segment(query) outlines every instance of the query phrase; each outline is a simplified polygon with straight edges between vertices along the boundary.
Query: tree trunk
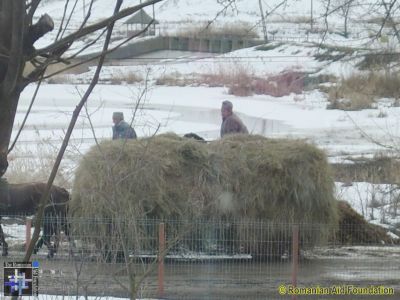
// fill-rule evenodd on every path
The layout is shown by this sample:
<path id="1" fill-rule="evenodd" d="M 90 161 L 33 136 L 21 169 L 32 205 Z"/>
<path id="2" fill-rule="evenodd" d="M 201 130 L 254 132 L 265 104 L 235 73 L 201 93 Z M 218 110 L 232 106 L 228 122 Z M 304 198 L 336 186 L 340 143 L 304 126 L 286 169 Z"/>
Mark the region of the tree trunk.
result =
<path id="1" fill-rule="evenodd" d="M 0 0 L 0 41 L 2 58 L 0 61 L 0 152 L 0 176 L 1 178 L 7 169 L 8 165 L 7 157 L 15 115 L 21 90 L 19 85 L 25 64 L 23 53 L 23 44 L 25 28 L 25 1 L 19 0 Z"/>
<path id="2" fill-rule="evenodd" d="M 260 0 L 259 1 L 259 6 L 261 17 L 263 32 L 264 38 L 264 42 L 267 43 L 268 41 L 267 31 L 266 22 L 263 9 L 262 5 L 262 1 Z"/>
<path id="3" fill-rule="evenodd" d="M 9 28 L 11 28 L 12 20 L 11 15 L 12 14 L 8 13 L 11 9 L 9 1 L 0 0 L 0 54 L 2 55 L 0 58 L 0 85 L 5 77 L 7 70 L 8 59 L 10 48 L 10 40 L 11 38 Z"/>
<path id="4" fill-rule="evenodd" d="M 10 30 L 12 23 L 12 16 L 10 12 L 11 12 L 12 8 L 12 2 L 9 0 L 0 0 L 0 44 L 3 48 L 10 49 L 10 41 L 11 39 Z"/>
<path id="5" fill-rule="evenodd" d="M 347 7 L 345 12 L 344 21 L 344 37 L 347 38 L 348 38 L 348 17 L 350 9 L 350 7 Z M 349 3 L 348 5 L 350 5 Z"/>
<path id="6" fill-rule="evenodd" d="M 8 165 L 7 159 L 8 149 L 9 143 L 10 143 L 13 126 L 16 111 L 20 94 L 19 92 L 15 92 L 8 97 L 1 93 L 0 96 L 0 105 L 2 108 L 0 111 L 0 178 L 4 174 L 7 169 Z"/>

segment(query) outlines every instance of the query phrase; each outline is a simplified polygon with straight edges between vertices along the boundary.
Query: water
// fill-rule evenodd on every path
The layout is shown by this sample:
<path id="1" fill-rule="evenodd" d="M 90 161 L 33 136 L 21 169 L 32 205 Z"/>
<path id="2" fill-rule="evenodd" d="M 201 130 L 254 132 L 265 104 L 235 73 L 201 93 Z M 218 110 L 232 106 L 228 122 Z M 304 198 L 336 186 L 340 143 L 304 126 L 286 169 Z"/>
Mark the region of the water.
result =
<path id="1" fill-rule="evenodd" d="M 193 123 L 202 124 L 214 124 L 219 130 L 201 131 L 195 132 L 206 139 L 214 139 L 219 137 L 220 133 L 219 128 L 222 121 L 220 111 L 219 109 L 198 108 L 180 106 L 168 111 L 179 114 L 171 119 L 173 120 Z M 267 137 L 273 135 L 287 132 L 291 127 L 280 121 L 257 117 L 249 116 L 238 112 L 238 115 L 246 126 L 251 134 L 259 134 Z M 159 105 L 148 106 L 147 109 L 164 110 L 169 109 L 165 106 Z"/>

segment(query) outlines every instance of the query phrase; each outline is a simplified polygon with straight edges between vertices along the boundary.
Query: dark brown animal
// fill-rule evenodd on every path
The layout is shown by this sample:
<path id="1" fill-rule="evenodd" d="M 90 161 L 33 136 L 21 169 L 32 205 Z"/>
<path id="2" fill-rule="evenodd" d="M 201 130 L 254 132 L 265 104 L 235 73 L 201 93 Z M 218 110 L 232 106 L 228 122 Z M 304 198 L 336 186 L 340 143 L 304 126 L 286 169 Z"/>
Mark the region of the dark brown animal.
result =
<path id="1" fill-rule="evenodd" d="M 46 187 L 45 183 L 6 184 L 5 184 L 0 185 L 0 221 L 2 216 L 32 215 L 36 214 L 41 197 L 44 192 Z M 48 257 L 52 257 L 56 251 L 58 244 L 51 246 L 50 239 L 53 234 L 57 237 L 62 229 L 68 235 L 68 229 L 66 220 L 67 208 L 70 197 L 68 191 L 61 187 L 53 185 L 50 192 L 49 201 L 45 208 L 45 212 L 43 228 L 43 236 L 39 241 L 35 251 L 45 243 L 49 250 Z M 0 223 L 0 241 L 2 244 L 2 255 L 5 256 L 8 254 L 8 244 L 6 243 L 4 234 Z"/>
<path id="2" fill-rule="evenodd" d="M 200 136 L 194 133 L 188 133 L 183 136 L 185 138 L 189 138 L 193 139 L 197 141 L 206 143 L 206 140 Z"/>

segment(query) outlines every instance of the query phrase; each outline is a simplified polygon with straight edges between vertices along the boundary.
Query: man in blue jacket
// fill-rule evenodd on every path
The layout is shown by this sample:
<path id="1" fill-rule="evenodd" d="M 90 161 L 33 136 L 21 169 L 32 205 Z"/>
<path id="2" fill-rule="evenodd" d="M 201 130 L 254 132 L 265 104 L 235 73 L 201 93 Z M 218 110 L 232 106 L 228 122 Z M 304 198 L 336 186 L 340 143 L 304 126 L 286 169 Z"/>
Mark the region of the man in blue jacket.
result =
<path id="1" fill-rule="evenodd" d="M 118 139 L 136 139 L 137 137 L 135 130 L 125 121 L 124 120 L 124 116 L 122 112 L 114 112 L 113 115 L 113 120 L 114 126 L 112 127 L 113 133 L 113 140 Z"/>

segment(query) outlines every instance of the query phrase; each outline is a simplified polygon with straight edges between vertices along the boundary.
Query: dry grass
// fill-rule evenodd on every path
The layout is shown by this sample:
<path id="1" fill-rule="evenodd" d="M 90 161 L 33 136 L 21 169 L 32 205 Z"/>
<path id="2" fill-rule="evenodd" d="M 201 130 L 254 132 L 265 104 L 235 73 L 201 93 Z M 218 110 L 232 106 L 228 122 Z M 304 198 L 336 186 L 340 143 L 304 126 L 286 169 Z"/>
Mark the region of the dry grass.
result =
<path id="1" fill-rule="evenodd" d="M 226 73 L 225 81 L 227 79 L 229 80 L 228 87 L 228 93 L 232 95 L 243 97 L 247 96 L 251 96 L 253 93 L 253 79 L 254 75 L 242 66 L 239 66 L 233 70 L 230 74 Z"/>
<path id="2" fill-rule="evenodd" d="M 47 82 L 49 84 L 72 84 L 76 83 L 74 77 L 71 75 L 66 74 L 62 74 L 60 75 L 56 75 L 48 79 Z"/>
<path id="3" fill-rule="evenodd" d="M 371 24 L 376 24 L 382 27 L 383 23 L 385 27 L 392 28 L 393 26 L 397 26 L 400 24 L 399 20 L 393 20 L 392 18 L 378 17 L 375 17 L 367 19 L 366 18 L 365 22 Z"/>
<path id="4" fill-rule="evenodd" d="M 297 72 L 289 71 L 273 76 L 257 77 L 249 67 L 238 64 L 235 64 L 228 67 L 219 66 L 215 71 L 203 74 L 195 74 L 185 75 L 177 72 L 161 76 L 156 79 L 156 84 L 160 85 L 177 86 L 196 86 L 205 85 L 211 87 L 227 87 L 229 94 L 242 97 L 249 96 L 256 94 L 261 94 L 270 95 L 276 97 L 280 97 L 294 93 L 298 94 L 303 92 L 304 86 L 304 74 Z"/>
<path id="5" fill-rule="evenodd" d="M 107 84 L 112 84 L 116 85 L 123 84 L 133 84 L 142 82 L 144 80 L 143 77 L 131 71 L 127 72 L 119 71 L 115 71 L 112 75 L 108 76 L 104 76 L 99 79 L 99 82 Z M 46 83 L 53 84 L 72 84 L 83 83 L 89 79 L 78 78 L 71 74 L 59 74 L 48 79 Z"/>
<path id="6" fill-rule="evenodd" d="M 211 87 L 221 87 L 225 86 L 228 87 L 228 93 L 238 96 L 248 96 L 253 94 L 253 89 L 252 84 L 254 75 L 249 69 L 240 65 L 236 65 L 229 68 L 222 67 L 220 66 L 215 72 L 206 74 L 183 74 L 176 72 L 164 75 L 156 79 L 156 85 L 179 86 L 185 86 L 192 85 L 196 86 L 205 85 Z"/>
<path id="7" fill-rule="evenodd" d="M 400 96 L 400 76 L 396 73 L 387 73 L 385 74 L 372 72 L 365 75 L 361 74 L 356 74 L 346 79 L 342 79 L 337 85 L 329 88 L 328 99 L 330 102 L 328 108 L 332 109 L 355 110 L 359 110 L 368 108 L 372 108 L 377 98 L 393 98 L 398 99 Z"/>
<path id="8" fill-rule="evenodd" d="M 9 155 L 9 166 L 5 176 L 10 183 L 44 182 L 47 182 L 57 154 L 52 145 L 49 142 L 43 141 L 34 147 L 17 148 Z M 62 164 L 58 172 L 54 183 L 65 188 L 71 188 L 71 170 L 66 165 Z"/>
<path id="9" fill-rule="evenodd" d="M 94 147 L 84 156 L 76 173 L 73 196 L 72 207 L 77 207 L 75 214 L 89 217 L 99 215 L 108 216 L 113 215 L 112 210 L 119 211 L 127 216 L 148 216 L 158 218 L 177 218 L 184 215 L 188 217 L 201 211 L 202 201 L 205 196 L 204 189 L 200 194 L 195 190 L 203 185 L 207 186 L 207 166 L 205 166 L 207 153 L 205 146 L 192 140 L 185 140 L 173 135 L 164 135 L 157 138 L 130 140 L 125 143 L 118 141 L 107 141 L 100 144 L 100 148 Z M 194 175 L 204 169 L 203 176 Z M 180 182 L 180 189 L 176 190 L 177 182 Z"/>
<path id="10" fill-rule="evenodd" d="M 324 153 L 311 145 L 299 140 L 278 140 L 267 139 L 260 136 L 237 135 L 228 137 L 211 143 L 210 147 L 213 153 L 213 163 L 216 167 L 220 181 L 219 185 L 231 192 L 233 205 L 236 209 L 234 213 L 238 216 L 246 216 L 276 221 L 297 222 L 311 221 L 331 224 L 335 223 L 335 206 L 332 194 L 333 184 L 327 162 Z"/>
<path id="11" fill-rule="evenodd" d="M 227 23 L 223 25 L 218 27 L 214 25 L 210 26 L 206 23 L 199 25 L 194 25 L 186 29 L 177 32 L 177 36 L 195 38 L 206 38 L 210 39 L 225 38 L 248 38 L 246 39 L 258 38 L 258 35 L 253 25 L 247 22 L 237 22 L 233 23 Z"/>
<path id="12" fill-rule="evenodd" d="M 132 84 L 141 82 L 144 80 L 143 77 L 137 74 L 132 71 L 126 72 L 119 71 L 114 74 L 113 75 L 109 80 L 111 83 L 112 84 L 119 84 L 123 83 Z"/>
<path id="13" fill-rule="evenodd" d="M 281 22 L 284 23 L 302 24 L 310 24 L 311 22 L 311 18 L 308 16 L 291 16 L 289 17 L 284 17 Z"/>
<path id="14" fill-rule="evenodd" d="M 268 18 L 269 22 L 274 23 L 283 23 L 302 24 L 309 24 L 311 23 L 311 19 L 310 16 L 304 16 L 298 15 L 300 16 L 296 16 L 274 15 L 276 16 L 271 16 Z"/>
<path id="15" fill-rule="evenodd" d="M 304 74 L 299 72 L 291 71 L 287 71 L 280 74 L 272 76 L 265 78 L 257 78 L 253 84 L 253 89 L 256 94 L 261 94 L 270 95 L 276 97 L 281 97 L 292 93 L 299 94 L 303 92 L 304 86 Z"/>
<path id="16" fill-rule="evenodd" d="M 349 244 L 378 244 L 384 242 L 388 244 L 394 243 L 391 238 L 390 238 L 385 229 L 376 225 L 368 223 L 365 219 L 354 210 L 351 207 L 347 202 L 339 201 L 338 207 L 339 209 L 339 229 L 334 237 L 333 242 L 337 242 L 342 245 Z M 357 231 L 355 235 L 354 229 L 357 228 Z"/>
<path id="17" fill-rule="evenodd" d="M 235 135 L 207 144 L 190 139 L 181 138 L 173 134 L 164 134 L 152 138 L 126 141 L 108 141 L 100 144 L 100 148 L 94 147 L 83 157 L 76 174 L 72 196 L 70 212 L 75 216 L 87 218 L 109 217 L 107 218 L 133 219 L 149 217 L 162 219 L 193 220 L 198 218 L 221 219 L 263 220 L 267 222 L 284 223 L 300 222 L 332 224 L 336 223 L 336 202 L 333 196 L 333 183 L 324 152 L 302 141 L 282 140 L 272 140 L 259 136 Z M 248 242 L 246 246 L 254 253 L 267 253 L 257 241 L 265 240 L 267 232 L 257 232 L 258 238 Z M 313 245 L 328 232 L 315 230 L 304 235 Z M 279 238 L 279 228 L 268 238 Z M 239 236 L 244 232 L 233 232 Z"/>
<path id="18" fill-rule="evenodd" d="M 377 184 L 386 183 L 384 184 L 396 183 L 400 182 L 400 161 L 394 157 L 386 156 L 388 155 L 379 154 L 371 159 L 367 158 L 355 160 L 352 164 L 333 164 L 332 167 L 334 171 L 335 181 L 348 182 L 369 182 Z"/>
<path id="19" fill-rule="evenodd" d="M 387 52 L 389 51 L 386 52 L 369 54 L 365 55 L 365 56 L 362 61 L 358 64 L 358 68 L 361 70 L 381 70 L 387 68 L 391 63 L 395 63 L 395 64 L 399 61 L 400 57 L 399 53 Z"/>
<path id="20" fill-rule="evenodd" d="M 246 89 L 251 87 L 252 81 L 255 76 L 250 67 L 239 64 L 232 64 L 227 66 L 218 66 L 218 68 L 212 72 L 200 75 L 198 79 L 200 84 L 205 84 L 212 87 L 222 86 L 226 86 L 230 89 L 233 89 L 231 94 L 237 95 L 233 91 L 235 90 Z M 241 90 L 239 93 L 243 94 Z"/>
<path id="21" fill-rule="evenodd" d="M 189 75 L 184 75 L 178 72 L 174 72 L 169 74 L 165 74 L 159 77 L 155 80 L 155 84 L 157 85 L 174 86 L 181 86 L 197 85 L 198 81 L 195 79 L 193 74 Z"/>

